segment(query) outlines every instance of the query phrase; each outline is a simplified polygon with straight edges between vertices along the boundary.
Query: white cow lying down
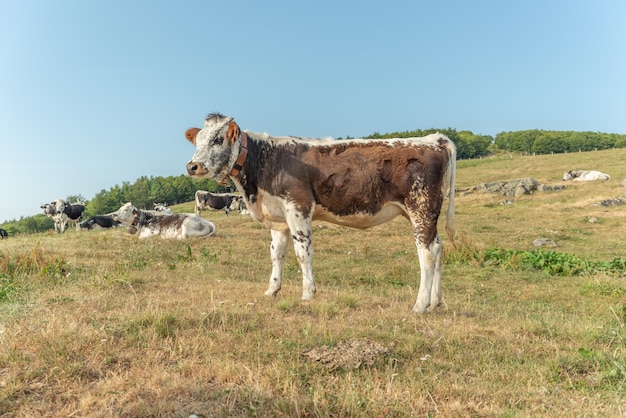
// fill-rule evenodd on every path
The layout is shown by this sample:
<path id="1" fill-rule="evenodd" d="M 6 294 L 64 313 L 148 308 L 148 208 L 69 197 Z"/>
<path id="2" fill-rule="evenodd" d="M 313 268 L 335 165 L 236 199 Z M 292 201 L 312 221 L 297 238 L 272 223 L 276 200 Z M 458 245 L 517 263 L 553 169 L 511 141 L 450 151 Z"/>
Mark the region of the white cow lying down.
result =
<path id="1" fill-rule="evenodd" d="M 563 174 L 563 180 L 587 181 L 604 180 L 610 180 L 610 175 L 601 172 L 593 170 L 589 171 L 583 170 L 578 170 L 574 171 L 569 171 Z"/>
<path id="2" fill-rule="evenodd" d="M 167 239 L 184 239 L 194 237 L 208 237 L 213 235 L 216 229 L 214 224 L 199 216 L 194 214 L 185 213 L 173 214 L 160 214 L 149 211 L 140 210 L 135 207 L 129 202 L 124 205 L 117 211 L 111 214 L 112 218 L 128 226 L 131 233 L 138 232 L 138 238 L 142 239 L 158 235 Z"/>

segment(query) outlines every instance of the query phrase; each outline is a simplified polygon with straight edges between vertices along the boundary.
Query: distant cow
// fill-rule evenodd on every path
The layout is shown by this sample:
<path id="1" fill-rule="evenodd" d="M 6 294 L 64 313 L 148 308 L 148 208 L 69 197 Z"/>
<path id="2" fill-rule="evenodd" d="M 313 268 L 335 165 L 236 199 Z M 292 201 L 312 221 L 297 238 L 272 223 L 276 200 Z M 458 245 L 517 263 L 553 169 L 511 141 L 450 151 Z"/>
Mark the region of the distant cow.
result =
<path id="1" fill-rule="evenodd" d="M 272 296 L 280 292 L 282 271 L 288 244 L 292 240 L 303 277 L 302 301 L 312 300 L 316 291 L 312 268 L 312 220 L 320 220 L 362 229 L 382 224 L 399 215 L 408 219 L 411 224 L 419 258 L 421 278 L 417 300 L 412 310 L 422 313 L 440 304 L 443 245 L 437 231 L 437 224 L 444 198 L 448 197 L 446 228 L 449 239 L 454 243 L 454 197 L 456 170 L 456 146 L 444 135 L 438 133 L 419 138 L 375 140 L 354 139 L 346 140 L 315 140 L 292 137 L 272 137 L 268 135 L 241 131 L 233 118 L 214 113 L 207 116 L 202 129 L 192 128 L 185 133 L 186 138 L 195 145 L 196 151 L 187 167 L 188 175 L 224 181 L 230 177 L 241 194 L 252 217 L 270 228 L 272 239 L 270 247 L 272 271 L 265 295 Z"/>
<path id="2" fill-rule="evenodd" d="M 563 176 L 563 180 L 586 181 L 605 180 L 605 181 L 610 179 L 609 175 L 601 172 L 593 170 L 589 171 L 581 170 L 577 170 L 575 171 L 571 171 L 565 172 Z"/>
<path id="3" fill-rule="evenodd" d="M 113 220 L 112 215 L 95 215 L 97 216 L 92 216 L 83 222 L 78 224 L 80 230 L 88 230 L 104 228 L 109 228 L 116 227 L 120 226 L 120 222 Z"/>
<path id="4" fill-rule="evenodd" d="M 85 207 L 82 203 L 69 204 L 69 203 L 62 199 L 58 199 L 48 204 L 41 205 L 41 207 L 44 211 L 44 215 L 51 217 L 54 220 L 56 233 L 61 233 L 65 231 L 68 222 L 73 222 L 77 224 L 77 229 L 82 217 Z"/>
<path id="5" fill-rule="evenodd" d="M 8 234 L 6 230 L 1 228 L 0 229 L 0 239 L 8 238 Z"/>
<path id="6" fill-rule="evenodd" d="M 154 203 L 154 211 L 160 214 L 165 214 L 169 215 L 173 214 L 173 212 L 170 208 L 169 209 L 165 203 Z"/>
<path id="7" fill-rule="evenodd" d="M 225 193 L 213 193 L 199 189 L 195 194 L 195 214 L 200 216 L 203 209 L 225 210 L 226 215 L 229 215 L 233 201 L 237 200 L 239 196 L 235 194 Z"/>
<path id="8" fill-rule="evenodd" d="M 245 215 L 249 214 L 244 200 L 242 196 L 236 196 L 236 197 L 231 203 L 230 207 L 230 211 L 238 211 L 241 215 Z"/>
<path id="9" fill-rule="evenodd" d="M 51 217 L 54 221 L 55 233 L 60 233 L 65 231 L 65 227 L 67 223 L 67 216 L 62 212 L 57 212 L 56 203 L 52 201 L 52 203 L 43 204 L 40 206 L 43 210 L 44 215 Z"/>
<path id="10" fill-rule="evenodd" d="M 138 209 L 129 202 L 124 205 L 117 211 L 111 214 L 113 219 L 129 227 L 129 232 L 133 233 L 138 232 L 138 238 L 146 238 L 159 235 L 163 238 L 174 239 L 183 239 L 195 237 L 208 237 L 213 235 L 216 229 L 214 224 L 195 214 L 183 213 L 168 215 L 162 215 Z"/>

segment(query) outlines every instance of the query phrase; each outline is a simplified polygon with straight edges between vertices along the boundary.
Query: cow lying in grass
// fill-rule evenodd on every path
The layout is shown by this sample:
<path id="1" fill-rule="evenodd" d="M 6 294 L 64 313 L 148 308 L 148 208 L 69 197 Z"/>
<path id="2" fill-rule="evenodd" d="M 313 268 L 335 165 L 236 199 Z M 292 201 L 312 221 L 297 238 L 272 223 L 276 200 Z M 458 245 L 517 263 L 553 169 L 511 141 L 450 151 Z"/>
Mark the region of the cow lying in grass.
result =
<path id="1" fill-rule="evenodd" d="M 586 181 L 605 180 L 605 181 L 610 179 L 610 175 L 598 171 L 592 170 L 588 171 L 582 170 L 578 170 L 572 171 L 565 172 L 563 176 L 563 180 Z"/>
<path id="2" fill-rule="evenodd" d="M 107 228 L 118 227 L 121 222 L 113 220 L 111 215 L 96 215 L 90 217 L 85 221 L 78 224 L 80 230 L 90 230 L 94 229 Z"/>
<path id="3" fill-rule="evenodd" d="M 316 291 L 312 268 L 312 220 L 320 220 L 362 229 L 382 224 L 399 215 L 410 221 L 417 250 L 421 272 L 419 291 L 413 310 L 422 313 L 439 305 L 441 297 L 441 281 L 443 245 L 437 231 L 437 224 L 444 198 L 448 197 L 446 229 L 452 242 L 453 236 L 456 147 L 445 135 L 437 133 L 421 138 L 374 140 L 355 139 L 347 140 L 309 140 L 292 137 L 272 137 L 268 135 L 241 131 L 232 118 L 216 113 L 207 116 L 202 129 L 192 128 L 185 133 L 186 138 L 196 146 L 196 151 L 186 169 L 191 176 L 211 178 L 219 182 L 231 179 L 239 191 L 252 217 L 270 228 L 272 240 L 270 247 L 272 271 L 265 295 L 272 296 L 280 292 L 282 271 L 288 243 L 292 241 L 303 275 L 302 300 L 312 300 Z"/>
<path id="4" fill-rule="evenodd" d="M 214 224 L 194 214 L 183 213 L 175 214 L 159 214 L 138 209 L 129 202 L 124 205 L 117 211 L 111 214 L 113 220 L 118 221 L 129 227 L 129 232 L 134 233 L 138 233 L 138 238 L 142 239 L 158 235 L 166 239 L 183 239 L 195 237 L 199 238 L 212 236 L 216 229 Z"/>

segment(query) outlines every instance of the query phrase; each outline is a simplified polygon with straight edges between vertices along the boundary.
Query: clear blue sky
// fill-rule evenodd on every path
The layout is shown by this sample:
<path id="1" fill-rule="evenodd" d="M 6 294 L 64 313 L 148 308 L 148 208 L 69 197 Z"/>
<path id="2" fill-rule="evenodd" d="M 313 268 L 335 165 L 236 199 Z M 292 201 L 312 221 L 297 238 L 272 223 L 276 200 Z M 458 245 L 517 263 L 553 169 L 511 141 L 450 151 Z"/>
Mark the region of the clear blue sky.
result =
<path id="1" fill-rule="evenodd" d="M 622 0 L 428 1 L 191 1 L 100 1 L 0 0 L 0 222 L 35 215 L 42 203 L 79 194 L 90 200 L 97 192 L 144 176 L 174 176 L 182 174 L 194 148 L 182 136 L 187 128 L 201 125 L 207 113 L 217 111 L 234 117 L 242 129 L 273 134 L 318 137 L 366 136 L 372 133 L 447 127 L 495 136 L 498 132 L 532 129 L 593 131 L 626 134 L 626 2 Z"/>

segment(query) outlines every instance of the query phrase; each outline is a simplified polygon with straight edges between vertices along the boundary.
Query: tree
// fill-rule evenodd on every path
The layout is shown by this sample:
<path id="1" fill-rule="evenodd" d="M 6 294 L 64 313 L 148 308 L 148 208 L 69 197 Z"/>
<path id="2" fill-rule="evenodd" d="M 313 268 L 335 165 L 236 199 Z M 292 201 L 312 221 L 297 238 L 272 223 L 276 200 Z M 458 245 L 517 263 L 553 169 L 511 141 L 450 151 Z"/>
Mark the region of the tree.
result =
<path id="1" fill-rule="evenodd" d="M 567 144 L 556 134 L 544 133 L 546 134 L 539 135 L 535 140 L 532 147 L 532 152 L 539 154 L 562 153 L 568 150 Z"/>

